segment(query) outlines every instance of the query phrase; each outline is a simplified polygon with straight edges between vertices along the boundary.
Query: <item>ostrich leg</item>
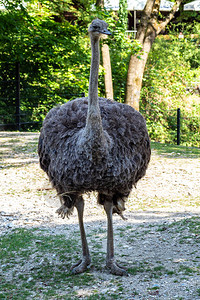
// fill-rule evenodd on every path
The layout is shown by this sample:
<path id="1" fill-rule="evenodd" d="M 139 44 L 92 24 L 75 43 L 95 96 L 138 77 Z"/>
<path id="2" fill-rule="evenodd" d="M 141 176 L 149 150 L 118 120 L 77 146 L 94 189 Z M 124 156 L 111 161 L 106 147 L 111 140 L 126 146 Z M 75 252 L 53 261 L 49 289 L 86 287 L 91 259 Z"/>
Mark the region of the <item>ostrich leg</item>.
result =
<path id="1" fill-rule="evenodd" d="M 113 206 L 112 202 L 110 202 L 106 201 L 104 204 L 104 208 L 107 215 L 107 250 L 106 265 L 110 270 L 112 274 L 117 275 L 127 275 L 127 271 L 122 267 L 118 265 L 115 261 L 114 256 L 114 249 L 113 230 L 113 222 L 112 220 Z"/>
<path id="2" fill-rule="evenodd" d="M 87 268 L 88 264 L 89 266 L 91 262 L 89 251 L 89 250 L 86 237 L 83 220 L 84 202 L 82 196 L 78 196 L 78 197 L 75 203 L 75 206 L 77 210 L 78 214 L 79 224 L 81 237 L 82 245 L 82 259 L 79 260 L 76 264 L 71 267 L 71 270 L 73 274 L 78 274 L 84 272 Z"/>

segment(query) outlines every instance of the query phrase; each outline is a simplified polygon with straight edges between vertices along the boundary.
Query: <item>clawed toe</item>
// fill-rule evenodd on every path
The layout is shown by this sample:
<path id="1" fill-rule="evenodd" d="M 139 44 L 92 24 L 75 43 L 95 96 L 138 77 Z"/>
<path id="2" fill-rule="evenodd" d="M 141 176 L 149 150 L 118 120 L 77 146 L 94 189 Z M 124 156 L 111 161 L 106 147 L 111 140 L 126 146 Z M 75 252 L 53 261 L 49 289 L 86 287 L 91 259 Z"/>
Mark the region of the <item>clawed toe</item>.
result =
<path id="1" fill-rule="evenodd" d="M 71 266 L 73 267 L 70 268 L 71 273 L 74 274 L 78 274 L 82 273 L 87 270 L 87 269 L 91 262 L 90 258 L 84 258 L 80 260 L 75 264 Z"/>
<path id="2" fill-rule="evenodd" d="M 113 262 L 108 262 L 106 265 L 109 270 L 110 270 L 111 274 L 121 276 L 128 276 L 128 273 L 125 268 L 121 266 L 117 263 L 112 261 Z"/>

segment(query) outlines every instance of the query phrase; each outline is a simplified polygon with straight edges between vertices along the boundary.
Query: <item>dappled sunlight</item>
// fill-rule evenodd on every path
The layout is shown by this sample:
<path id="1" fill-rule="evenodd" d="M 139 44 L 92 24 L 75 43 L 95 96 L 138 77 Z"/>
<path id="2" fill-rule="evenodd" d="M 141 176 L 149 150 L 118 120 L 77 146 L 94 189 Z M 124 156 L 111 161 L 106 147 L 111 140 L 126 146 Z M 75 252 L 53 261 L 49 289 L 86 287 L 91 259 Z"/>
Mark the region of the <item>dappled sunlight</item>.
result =
<path id="1" fill-rule="evenodd" d="M 38 137 L 38 133 L 34 133 L 8 132 L 0 132 L 0 167 L 1 169 L 8 168 L 16 167 L 16 168 L 20 167 L 24 167 L 26 164 L 37 163 L 38 163 L 37 147 Z"/>
<path id="2" fill-rule="evenodd" d="M 123 298 L 125 294 L 131 299 L 140 294 L 146 299 L 164 293 L 169 286 L 172 294 L 166 294 L 166 299 L 170 299 L 181 290 L 186 299 L 199 299 L 191 296 L 197 294 L 200 283 L 199 273 L 200 213 L 199 195 L 200 177 L 200 169 L 198 157 L 192 158 L 189 151 L 181 160 L 174 155 L 162 154 L 166 152 L 174 151 L 173 147 L 159 145 L 159 151 L 153 146 L 153 152 L 150 164 L 145 177 L 138 182 L 136 190 L 134 187 L 126 202 L 125 221 L 117 215 L 113 215 L 115 250 L 116 260 L 128 269 L 129 276 L 120 278 L 109 273 L 105 266 L 107 242 L 107 219 L 103 207 L 97 204 L 97 193 L 84 194 L 85 204 L 84 221 L 92 262 L 87 272 L 77 276 L 71 275 L 70 270 L 71 264 L 76 262 L 81 253 L 81 242 L 76 208 L 70 218 L 62 219 L 55 213 L 60 203 L 55 191 L 51 186 L 46 175 L 39 167 L 37 155 L 37 144 L 38 134 L 25 134 L 7 133 L 1 139 L 4 144 L 0 149 L 3 153 L 0 172 L 1 189 L 0 200 L 1 204 L 0 219 L 1 242 L 6 244 L 6 256 L 4 245 L 0 267 L 4 274 L 2 284 L 9 284 L 16 281 L 17 286 L 9 286 L 9 290 L 27 289 L 34 295 L 35 290 L 40 290 L 40 295 L 51 293 L 51 289 L 56 286 L 57 294 L 61 298 L 67 295 L 72 299 L 79 297 L 84 299 L 104 297 L 113 299 L 117 295 Z M 15 254 L 11 251 L 15 248 Z"/>
<path id="3" fill-rule="evenodd" d="M 55 211 L 60 205 L 60 201 L 44 173 L 39 167 L 37 153 L 37 147 L 38 133 L 1 133 L 0 138 L 4 147 L 1 170 L 1 193 L 2 211 L 15 214 L 18 210 L 19 215 L 24 215 L 20 222 L 15 220 L 15 226 L 22 225 L 26 216 L 31 219 L 30 224 L 36 225 L 41 223 L 43 218 L 47 218 L 56 224 L 70 224 L 77 221 L 76 210 L 71 218 L 66 220 L 59 219 Z M 148 215 L 157 211 L 161 213 L 170 212 L 199 212 L 200 165 L 197 160 L 190 157 L 186 157 L 181 160 L 175 158 L 163 156 L 158 153 L 164 149 L 177 149 L 177 146 L 164 146 L 156 143 L 156 147 L 153 143 L 153 152 L 149 167 L 145 177 L 137 183 L 137 188 L 133 189 L 126 203 L 125 217 L 140 212 L 149 211 Z M 106 218 L 103 208 L 97 204 L 97 193 L 91 193 L 84 196 L 85 202 L 85 217 L 91 222 L 101 220 Z M 114 218 L 120 220 L 119 216 Z"/>
<path id="4" fill-rule="evenodd" d="M 176 145 L 164 144 L 157 142 L 151 142 L 151 145 L 153 152 L 165 157 L 170 158 L 178 158 L 182 159 L 187 158 L 195 158 L 200 160 L 200 148 L 194 147 L 188 147 L 179 145 L 179 146 Z"/>

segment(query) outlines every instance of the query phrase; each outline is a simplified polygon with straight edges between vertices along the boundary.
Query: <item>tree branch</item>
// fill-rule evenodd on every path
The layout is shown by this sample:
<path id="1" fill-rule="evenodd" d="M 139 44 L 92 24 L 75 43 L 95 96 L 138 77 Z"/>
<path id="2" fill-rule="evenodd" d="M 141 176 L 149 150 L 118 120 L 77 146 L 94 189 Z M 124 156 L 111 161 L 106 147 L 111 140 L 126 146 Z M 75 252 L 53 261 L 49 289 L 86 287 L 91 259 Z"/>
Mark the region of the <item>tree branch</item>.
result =
<path id="1" fill-rule="evenodd" d="M 155 22 L 157 23 L 156 25 L 158 26 L 155 26 L 156 30 L 156 34 L 158 35 L 165 27 L 171 20 L 174 16 L 175 13 L 180 6 L 180 4 L 181 4 L 183 0 L 176 0 L 170 12 L 166 18 L 165 19 L 165 20 L 159 23 Z M 154 24 L 153 25 L 154 27 Z"/>
<path id="2" fill-rule="evenodd" d="M 146 4 L 143 11 L 143 14 L 149 17 L 150 18 L 153 8 L 155 4 L 155 2 L 158 2 L 160 6 L 160 4 L 161 0 L 147 0 Z"/>

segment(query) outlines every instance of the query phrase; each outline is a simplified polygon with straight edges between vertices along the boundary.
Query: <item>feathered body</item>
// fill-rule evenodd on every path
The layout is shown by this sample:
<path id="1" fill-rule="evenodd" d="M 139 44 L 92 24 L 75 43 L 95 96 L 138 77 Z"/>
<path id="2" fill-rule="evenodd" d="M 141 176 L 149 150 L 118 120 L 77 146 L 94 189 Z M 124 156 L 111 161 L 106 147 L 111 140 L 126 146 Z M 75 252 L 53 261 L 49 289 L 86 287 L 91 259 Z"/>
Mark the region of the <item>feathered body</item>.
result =
<path id="1" fill-rule="evenodd" d="M 84 271 L 90 263 L 90 257 L 83 222 L 83 216 L 84 202 L 82 196 L 84 192 L 98 191 L 98 202 L 103 205 L 108 218 L 107 265 L 113 274 L 123 275 L 127 272 L 114 261 L 112 214 L 116 212 L 122 216 L 122 212 L 124 209 L 124 203 L 132 188 L 136 184 L 138 180 L 144 176 L 150 159 L 150 143 L 144 119 L 139 112 L 127 105 L 103 98 L 98 98 L 98 76 L 100 55 L 99 52 L 99 41 L 101 34 L 111 34 L 107 29 L 107 23 L 96 18 L 89 27 L 91 42 L 92 53 L 89 88 L 88 98 L 79 98 L 56 107 L 50 110 L 44 121 L 39 140 L 38 150 L 41 168 L 47 173 L 52 184 L 56 189 L 61 201 L 62 205 L 57 211 L 62 217 L 69 216 L 75 206 L 77 208 L 82 242 L 83 258 L 72 268 L 74 273 L 80 273 Z"/>
<path id="2" fill-rule="evenodd" d="M 42 127 L 39 143 L 39 149 L 40 163 L 42 168 L 48 175 L 51 182 L 59 194 L 74 192 L 82 194 L 89 191 L 97 191 L 104 194 L 111 195 L 117 193 L 127 196 L 137 181 L 145 175 L 150 156 L 150 145 L 145 123 L 141 114 L 129 106 L 103 98 L 99 98 L 99 103 L 104 133 L 107 138 L 100 146 L 95 144 L 92 149 L 93 141 L 84 136 L 88 106 L 88 98 L 79 98 L 57 107 L 53 108 L 47 115 Z M 94 147 L 96 147 L 97 154 L 95 151 Z"/>

